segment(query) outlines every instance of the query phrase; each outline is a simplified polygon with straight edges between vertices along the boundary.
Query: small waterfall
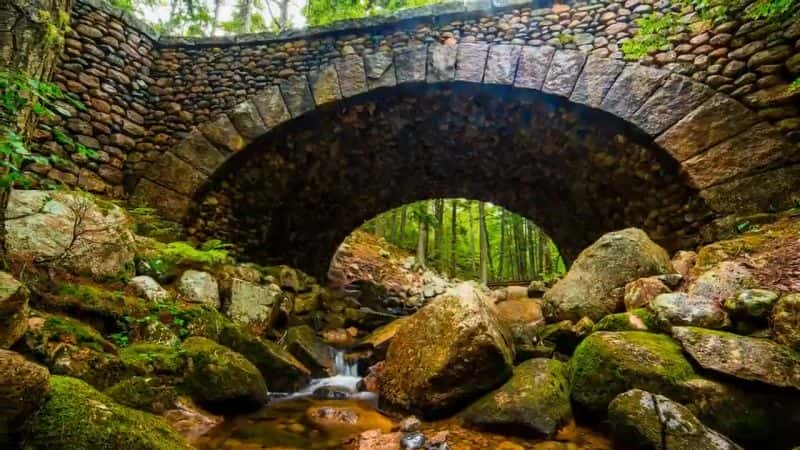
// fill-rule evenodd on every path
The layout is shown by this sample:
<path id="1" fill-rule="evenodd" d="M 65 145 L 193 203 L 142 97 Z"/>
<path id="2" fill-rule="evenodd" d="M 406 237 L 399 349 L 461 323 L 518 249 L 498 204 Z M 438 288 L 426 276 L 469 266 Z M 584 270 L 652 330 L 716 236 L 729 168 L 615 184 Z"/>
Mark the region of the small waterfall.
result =
<path id="1" fill-rule="evenodd" d="M 356 362 L 352 362 L 348 363 L 345 359 L 345 353 L 340 350 L 336 350 L 334 361 L 334 376 L 339 376 L 354 377 L 358 378 L 358 368 Z"/>

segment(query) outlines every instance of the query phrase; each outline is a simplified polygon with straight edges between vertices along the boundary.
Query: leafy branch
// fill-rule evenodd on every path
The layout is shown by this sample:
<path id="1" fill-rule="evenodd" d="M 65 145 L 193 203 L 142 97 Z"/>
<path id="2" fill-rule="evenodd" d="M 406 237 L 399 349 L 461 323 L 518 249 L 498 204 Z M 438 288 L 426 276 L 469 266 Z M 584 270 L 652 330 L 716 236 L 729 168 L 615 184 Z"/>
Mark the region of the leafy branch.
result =
<path id="1" fill-rule="evenodd" d="M 0 171 L 0 188 L 7 188 L 15 184 L 27 185 L 27 181 L 22 174 L 22 169 L 27 162 L 48 165 L 52 162 L 57 162 L 58 157 L 54 155 L 47 157 L 35 154 L 31 152 L 23 135 L 18 130 L 18 117 L 28 110 L 37 119 L 41 120 L 40 128 L 52 134 L 56 140 L 68 150 L 92 158 L 96 158 L 95 151 L 74 140 L 62 131 L 50 124 L 59 116 L 70 116 L 69 107 L 84 111 L 86 107 L 73 95 L 65 92 L 56 85 L 38 80 L 22 73 L 0 70 Z"/>

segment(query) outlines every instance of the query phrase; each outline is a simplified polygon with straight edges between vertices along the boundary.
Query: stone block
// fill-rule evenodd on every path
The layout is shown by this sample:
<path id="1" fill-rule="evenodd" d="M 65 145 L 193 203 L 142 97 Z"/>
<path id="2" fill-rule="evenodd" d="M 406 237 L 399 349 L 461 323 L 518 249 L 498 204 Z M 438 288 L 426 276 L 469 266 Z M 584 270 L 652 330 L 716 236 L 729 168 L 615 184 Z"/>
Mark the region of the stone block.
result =
<path id="1" fill-rule="evenodd" d="M 291 119 L 291 116 L 281 93 L 279 86 L 275 85 L 268 87 L 252 98 L 252 102 L 256 107 L 261 117 L 266 128 L 269 130 Z"/>
<path id="2" fill-rule="evenodd" d="M 637 64 L 629 64 L 624 69 L 610 89 L 599 107 L 604 110 L 624 119 L 629 120 L 640 107 L 663 82 L 669 73 L 667 71 Z"/>
<path id="3" fill-rule="evenodd" d="M 227 115 L 223 114 L 211 121 L 201 124 L 198 128 L 207 139 L 218 146 L 226 149 L 232 152 L 236 152 L 243 149 L 246 145 L 246 141 L 239 133 Z"/>
<path id="4" fill-rule="evenodd" d="M 374 89 L 380 87 L 388 87 L 395 86 L 397 83 L 393 58 L 391 53 L 381 52 L 367 55 L 364 58 L 367 82 L 369 89 Z"/>
<path id="5" fill-rule="evenodd" d="M 671 74 L 663 85 L 659 88 L 655 92 L 633 116 L 633 121 L 637 126 L 650 135 L 654 136 L 662 132 L 703 103 L 712 93 L 711 89 L 684 76 L 676 74 Z"/>
<path id="6" fill-rule="evenodd" d="M 331 64 L 320 68 L 312 72 L 309 76 L 309 80 L 316 105 L 319 106 L 329 103 L 339 101 L 342 97 L 337 74 L 335 66 Z"/>
<path id="7" fill-rule="evenodd" d="M 423 46 L 419 47 L 397 51 L 394 59 L 398 84 L 402 83 L 419 82 L 425 81 L 427 58 L 427 48 Z"/>
<path id="8" fill-rule="evenodd" d="M 504 84 L 509 85 L 513 84 L 522 47 L 519 45 L 495 45 L 490 47 L 484 77 L 484 82 L 494 84 Z"/>
<path id="9" fill-rule="evenodd" d="M 207 174 L 212 174 L 222 163 L 225 159 L 225 154 L 207 140 L 199 131 L 195 129 L 183 140 L 174 147 L 171 151 L 182 160 L 190 164 L 195 168 Z"/>
<path id="10" fill-rule="evenodd" d="M 455 70 L 457 51 L 458 46 L 454 45 L 431 44 L 428 49 L 428 64 L 427 81 L 430 83 L 453 80 L 455 76 Z"/>
<path id="11" fill-rule="evenodd" d="M 590 55 L 587 60 L 570 97 L 571 102 L 581 103 L 594 108 L 599 107 L 603 99 L 626 64 L 619 60 Z"/>
<path id="12" fill-rule="evenodd" d="M 489 48 L 488 44 L 482 43 L 458 43 L 455 74 L 455 79 L 459 81 L 467 81 L 479 83 L 482 82 Z"/>
<path id="13" fill-rule="evenodd" d="M 514 84 L 518 87 L 541 90 L 549 69 L 551 61 L 555 52 L 555 48 L 551 47 L 542 47 L 526 46 L 522 48 L 518 65 L 517 75 Z"/>
<path id="14" fill-rule="evenodd" d="M 543 87 L 544 92 L 557 95 L 568 98 L 571 94 L 583 67 L 586 59 L 586 55 L 580 51 L 572 50 L 557 50 L 554 55 L 547 74 Z"/>
<path id="15" fill-rule="evenodd" d="M 268 131 L 259 113 L 254 104 L 250 101 L 245 101 L 235 106 L 229 114 L 231 121 L 244 139 L 249 143 L 263 135 Z"/>
<path id="16" fill-rule="evenodd" d="M 341 59 L 335 61 L 335 65 L 337 73 L 342 97 L 347 98 L 363 93 L 367 91 L 367 84 L 365 71 L 364 60 L 359 55 L 349 55 Z"/>
<path id="17" fill-rule="evenodd" d="M 315 108 L 314 100 L 307 79 L 304 75 L 292 77 L 288 79 L 279 81 L 280 88 L 287 107 L 293 118 L 298 117 Z"/>

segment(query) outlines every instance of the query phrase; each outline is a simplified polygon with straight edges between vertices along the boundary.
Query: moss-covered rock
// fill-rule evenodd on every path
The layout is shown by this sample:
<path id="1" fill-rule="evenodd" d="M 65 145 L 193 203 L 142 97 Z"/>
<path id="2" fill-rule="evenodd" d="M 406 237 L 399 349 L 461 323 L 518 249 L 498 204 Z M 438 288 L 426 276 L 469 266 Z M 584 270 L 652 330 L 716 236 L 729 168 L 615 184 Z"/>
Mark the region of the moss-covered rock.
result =
<path id="1" fill-rule="evenodd" d="M 399 329 L 389 346 L 385 363 L 379 374 L 379 388 L 382 399 L 395 406 L 419 412 L 427 416 L 440 415 L 496 387 L 506 381 L 511 375 L 514 356 L 510 334 L 499 322 L 478 291 L 468 284 L 464 284 L 438 297 L 419 310 Z"/>
<path id="2" fill-rule="evenodd" d="M 577 347 L 570 362 L 570 376 L 571 396 L 574 401 L 591 412 L 598 413 L 605 412 L 608 404 L 618 394 L 634 388 L 645 389 L 652 392 L 673 395 L 682 392 L 681 382 L 696 377 L 693 368 L 683 356 L 680 345 L 667 336 L 654 333 L 635 331 L 623 332 L 599 332 L 591 334 Z"/>
<path id="3" fill-rule="evenodd" d="M 641 230 L 633 228 L 605 234 L 593 244 L 580 253 L 567 274 L 544 294 L 543 312 L 548 321 L 570 320 L 575 321 L 587 316 L 594 321 L 622 309 L 623 305 L 624 288 L 627 283 L 643 277 L 668 273 L 673 271 L 669 257 L 665 250 L 656 244 Z"/>
<path id="4" fill-rule="evenodd" d="M 306 385 L 310 377 L 310 370 L 288 352 L 275 343 L 265 339 L 251 335 L 232 323 L 225 324 L 220 340 L 222 344 L 241 354 L 257 367 L 266 381 L 268 388 L 275 392 L 293 392 Z"/>
<path id="5" fill-rule="evenodd" d="M 148 314 L 149 305 L 147 301 L 128 294 L 122 291 L 111 290 L 95 285 L 74 282 L 76 283 L 64 283 L 58 286 L 55 293 L 41 296 L 33 303 L 35 307 L 53 312 L 60 312 L 95 321 L 111 326 L 126 317 L 142 317 Z"/>
<path id="6" fill-rule="evenodd" d="M 205 305 L 194 305 L 181 310 L 180 316 L 185 322 L 185 334 L 189 336 L 204 337 L 216 341 L 218 341 L 222 332 L 227 319 L 218 311 L 212 307 Z"/>
<path id="7" fill-rule="evenodd" d="M 147 344 L 135 344 L 121 350 L 119 354 L 123 363 L 137 373 L 145 375 L 182 375 L 185 371 L 187 367 L 187 352 L 179 346 L 170 346 L 158 344 Z"/>
<path id="8" fill-rule="evenodd" d="M 15 440 L 15 436 L 28 418 L 35 413 L 46 399 L 46 395 L 49 389 L 49 379 L 50 375 L 47 369 L 26 359 L 20 354 L 0 349 L 0 445 Z"/>
<path id="9" fill-rule="evenodd" d="M 70 377 L 54 376 L 51 379 L 51 395 L 39 412 L 34 418 L 28 431 L 24 449 L 29 450 L 75 450 L 79 449 L 108 450 L 124 449 L 129 450 L 187 450 L 192 448 L 161 419 L 155 416 L 120 405 L 82 381 Z"/>
<path id="10" fill-rule="evenodd" d="M 28 329 L 19 346 L 21 350 L 35 358 L 47 367 L 54 374 L 65 375 L 81 379 L 98 388 L 103 389 L 125 378 L 134 374 L 118 357 L 116 347 L 104 338 L 93 328 L 81 322 L 64 316 L 52 315 L 44 315 L 38 314 L 28 320 Z"/>
<path id="11" fill-rule="evenodd" d="M 800 352 L 800 294 L 790 294 L 784 296 L 779 299 L 772 312 L 771 318 L 772 328 L 776 341 Z"/>
<path id="12" fill-rule="evenodd" d="M 549 437 L 553 436 L 558 429 L 572 419 L 566 368 L 563 363 L 550 359 L 539 358 L 526 361 L 515 368 L 513 377 L 499 388 L 487 394 L 468 407 L 461 415 L 469 423 L 477 426 L 520 434 L 533 434 Z"/>
<path id="13" fill-rule="evenodd" d="M 331 347 L 324 343 L 310 326 L 304 325 L 289 328 L 286 333 L 284 340 L 286 349 L 289 352 L 309 369 L 314 377 L 324 377 L 332 374 L 333 366 L 333 351 Z"/>
<path id="14" fill-rule="evenodd" d="M 0 271 L 0 348 L 9 348 L 15 343 L 24 335 L 27 328 L 27 315 L 29 311 L 29 294 L 28 289 L 8 273 Z"/>
<path id="15" fill-rule="evenodd" d="M 739 446 L 726 437 L 707 427 L 696 418 L 688 409 L 664 396 L 647 392 L 637 389 L 633 389 L 617 396 L 608 406 L 608 415 L 614 441 L 626 448 L 653 450 L 742 450 Z"/>
<path id="16" fill-rule="evenodd" d="M 136 409 L 160 414 L 173 407 L 179 396 L 180 379 L 175 377 L 159 376 L 134 376 L 120 382 L 105 390 L 104 393 L 118 403 Z"/>
<path id="17" fill-rule="evenodd" d="M 778 294 L 768 290 L 760 289 L 746 289 L 741 291 L 734 296 L 729 298 L 724 301 L 724 308 L 728 311 L 735 317 L 739 318 L 762 319 L 766 317 L 770 312 L 773 306 L 778 299 Z"/>
<path id="18" fill-rule="evenodd" d="M 638 308 L 625 313 L 612 314 L 605 317 L 596 323 L 591 332 L 606 331 L 655 331 L 660 328 L 659 322 L 648 309 L 642 308 Z"/>
<path id="19" fill-rule="evenodd" d="M 800 392 L 794 393 L 784 390 L 776 390 L 754 389 L 750 386 L 740 386 L 734 383 L 705 379 L 693 379 L 684 383 L 686 391 L 682 398 L 674 398 L 683 404 L 706 425 L 729 437 L 747 448 L 767 448 L 774 449 L 791 448 L 796 445 L 800 445 L 800 436 L 796 432 L 800 424 Z"/>
<path id="20" fill-rule="evenodd" d="M 238 411 L 257 408 L 266 403 L 268 391 L 264 380 L 258 368 L 240 354 L 211 340 L 200 337 L 192 337 L 183 342 L 183 346 L 190 361 L 190 369 L 186 375 L 184 386 L 201 404 L 213 412 Z"/>

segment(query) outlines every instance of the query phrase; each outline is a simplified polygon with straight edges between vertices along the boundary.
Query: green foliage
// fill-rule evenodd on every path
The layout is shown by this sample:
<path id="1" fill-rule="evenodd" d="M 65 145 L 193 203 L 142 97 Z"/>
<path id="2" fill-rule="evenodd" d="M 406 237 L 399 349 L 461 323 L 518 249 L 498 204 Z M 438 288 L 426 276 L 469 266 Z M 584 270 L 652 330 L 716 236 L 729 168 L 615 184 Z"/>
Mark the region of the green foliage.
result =
<path id="1" fill-rule="evenodd" d="M 109 334 L 109 338 L 119 347 L 127 347 L 129 344 L 129 338 L 128 333 L 124 332 L 119 332 L 115 333 Z"/>
<path id="2" fill-rule="evenodd" d="M 566 45 L 574 42 L 574 36 L 565 33 L 561 33 L 557 35 L 557 39 L 561 45 Z"/>
<path id="3" fill-rule="evenodd" d="M 625 56 L 625 59 L 634 61 L 642 58 L 653 52 L 671 46 L 667 36 L 673 33 L 679 28 L 678 15 L 674 13 L 667 14 L 651 14 L 636 20 L 636 23 L 639 28 L 637 33 L 630 39 L 622 43 L 621 48 Z"/>
<path id="4" fill-rule="evenodd" d="M 357 0 L 310 0 L 304 11 L 308 24 L 312 26 L 318 26 L 342 20 L 362 18 L 371 16 L 386 15 L 399 10 L 424 6 L 439 3 L 444 0 L 389 0 L 385 1 Z"/>
<path id="5" fill-rule="evenodd" d="M 410 204 L 385 212 L 365 223 L 362 229 L 379 235 L 390 243 L 410 253 L 414 253 L 418 244 L 420 229 L 427 227 L 427 265 L 462 279 L 478 279 L 479 245 L 479 233 L 478 202 L 464 199 L 449 199 L 443 201 L 444 209 L 442 216 L 442 250 L 435 248 L 435 231 L 439 222 L 434 211 L 435 200 L 427 200 Z M 485 206 L 490 265 L 490 280 L 528 279 L 536 278 L 546 280 L 558 277 L 565 272 L 565 267 L 557 248 L 541 230 L 523 217 L 486 202 Z M 456 209 L 455 225 L 452 220 L 452 207 L 455 203 Z M 451 273 L 452 260 L 455 256 L 455 272 Z M 455 246 L 453 246 L 453 231 L 455 231 Z"/>
<path id="6" fill-rule="evenodd" d="M 800 77 L 798 77 L 790 84 L 789 89 L 792 92 L 796 92 L 794 91 L 800 90 Z"/>
<path id="7" fill-rule="evenodd" d="M 164 260 L 173 264 L 187 264 L 214 265 L 225 263 L 228 259 L 228 249 L 232 246 L 217 240 L 208 240 L 198 248 L 187 242 L 180 241 L 167 244 L 161 253 Z"/>
<path id="8" fill-rule="evenodd" d="M 37 118 L 44 121 L 39 127 L 54 134 L 55 139 L 68 150 L 92 158 L 96 157 L 96 152 L 73 140 L 62 131 L 49 123 L 59 115 L 70 115 L 65 106 L 85 110 L 84 105 L 71 94 L 64 92 L 54 84 L 40 81 L 22 73 L 0 70 L 0 159 L 0 170 L 4 173 L 0 177 L 0 188 L 6 188 L 15 184 L 27 185 L 27 181 L 22 174 L 23 166 L 28 163 L 47 164 L 58 159 L 54 156 L 45 157 L 31 152 L 23 135 L 18 130 L 18 117 L 28 110 Z"/>

